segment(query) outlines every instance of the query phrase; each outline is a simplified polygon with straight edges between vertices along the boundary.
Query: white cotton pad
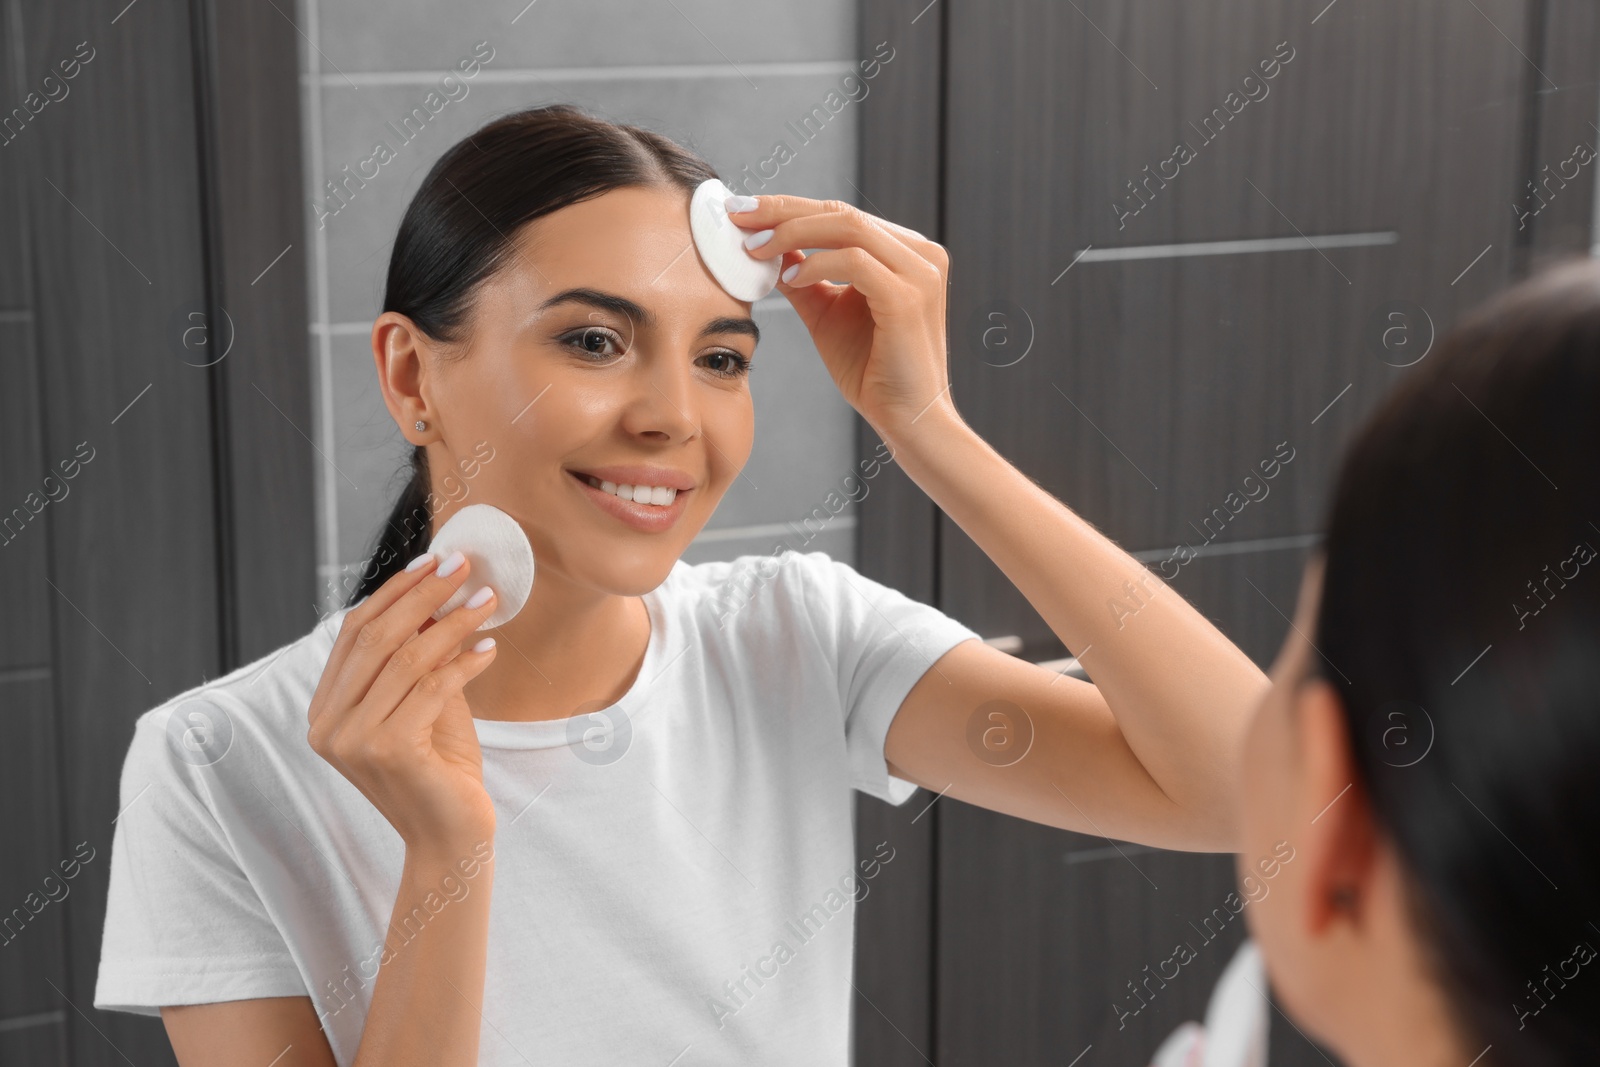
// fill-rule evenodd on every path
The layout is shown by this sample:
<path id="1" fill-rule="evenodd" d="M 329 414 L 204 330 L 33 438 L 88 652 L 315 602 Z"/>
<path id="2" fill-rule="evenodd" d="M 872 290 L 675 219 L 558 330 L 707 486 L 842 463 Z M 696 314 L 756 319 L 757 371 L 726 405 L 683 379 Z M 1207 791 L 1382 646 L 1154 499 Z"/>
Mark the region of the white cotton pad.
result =
<path id="1" fill-rule="evenodd" d="M 470 563 L 469 579 L 432 615 L 436 622 L 463 603 L 484 584 L 493 588 L 497 597 L 495 610 L 475 629 L 479 630 L 500 626 L 512 619 L 525 605 L 533 585 L 535 564 L 532 548 L 520 524 L 504 511 L 487 504 L 474 504 L 462 508 L 447 520 L 430 543 L 429 549 L 441 562 L 454 551 L 460 550 Z"/>
<path id="2" fill-rule="evenodd" d="M 767 295 L 776 286 L 781 268 L 781 256 L 766 260 L 754 258 L 742 242 L 753 232 L 743 229 L 730 220 L 726 207 L 726 198 L 736 195 L 719 179 L 711 178 L 700 184 L 692 195 L 690 206 L 690 223 L 692 236 L 701 258 L 712 275 L 729 294 L 742 301 L 754 302 Z"/>

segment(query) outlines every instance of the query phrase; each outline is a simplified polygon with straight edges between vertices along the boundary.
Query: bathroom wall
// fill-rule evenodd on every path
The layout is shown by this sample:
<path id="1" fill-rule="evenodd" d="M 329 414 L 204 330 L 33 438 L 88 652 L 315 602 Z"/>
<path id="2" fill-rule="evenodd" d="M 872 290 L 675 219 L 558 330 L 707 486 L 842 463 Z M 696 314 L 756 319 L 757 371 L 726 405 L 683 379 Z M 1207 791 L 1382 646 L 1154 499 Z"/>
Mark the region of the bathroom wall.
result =
<path id="1" fill-rule="evenodd" d="M 295 10 L 301 41 L 305 183 L 305 254 L 311 287 L 310 358 L 313 363 L 319 526 L 320 610 L 331 610 L 364 559 L 406 476 L 406 445 L 381 399 L 369 339 L 399 218 L 430 165 L 453 143 L 496 115 L 562 100 L 660 132 L 703 154 L 730 185 L 745 191 L 779 191 L 857 202 L 857 99 L 829 111 L 822 103 L 873 49 L 856 44 L 856 0 L 824 0 L 799 6 L 767 0 L 731 8 L 704 0 L 665 0 L 661 3 L 451 0 L 301 0 Z M 800 321 L 784 298 L 775 294 L 753 308 L 763 335 L 751 381 L 758 431 L 750 461 L 686 556 L 689 563 L 771 550 L 780 542 L 854 562 L 854 504 L 834 515 L 825 505 L 855 461 L 854 414 L 837 394 Z M 441 90 L 441 77 L 473 58 L 481 61 L 477 75 Z M 393 153 L 373 155 L 380 141 Z"/>

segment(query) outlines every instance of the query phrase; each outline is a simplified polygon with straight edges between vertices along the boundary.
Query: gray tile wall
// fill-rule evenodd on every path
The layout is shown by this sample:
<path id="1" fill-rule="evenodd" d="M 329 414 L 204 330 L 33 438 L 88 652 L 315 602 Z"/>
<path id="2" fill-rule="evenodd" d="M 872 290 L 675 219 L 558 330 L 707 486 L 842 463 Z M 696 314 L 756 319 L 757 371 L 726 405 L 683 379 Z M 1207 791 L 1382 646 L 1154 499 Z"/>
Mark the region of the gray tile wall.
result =
<path id="1" fill-rule="evenodd" d="M 735 187 L 784 141 L 795 154 L 766 189 L 858 202 L 856 102 L 848 103 L 804 144 L 793 129 L 862 59 L 856 40 L 856 0 L 728 5 L 696 0 L 488 2 L 484 0 L 299 0 L 295 18 L 301 34 L 302 106 L 306 144 L 306 241 L 313 321 L 309 324 L 317 418 L 320 586 L 331 611 L 343 574 L 358 568 L 404 480 L 405 443 L 381 399 L 369 346 L 391 243 L 402 212 L 431 164 L 450 145 L 493 116 L 522 107 L 563 100 L 656 130 L 699 152 Z M 788 542 L 854 563 L 854 505 L 823 522 L 801 525 L 839 486 L 854 464 L 853 415 L 832 384 L 803 326 L 784 298 L 775 294 L 753 308 L 763 333 L 762 360 L 751 380 L 757 419 L 756 441 L 748 465 L 685 557 L 690 563 L 770 550 L 793 528 Z M 403 146 L 396 128 L 480 41 L 494 49 L 483 69 L 426 121 L 412 120 Z M 381 138 L 396 154 L 363 184 L 347 178 Z M 342 201 L 331 198 L 328 183 L 347 181 Z"/>

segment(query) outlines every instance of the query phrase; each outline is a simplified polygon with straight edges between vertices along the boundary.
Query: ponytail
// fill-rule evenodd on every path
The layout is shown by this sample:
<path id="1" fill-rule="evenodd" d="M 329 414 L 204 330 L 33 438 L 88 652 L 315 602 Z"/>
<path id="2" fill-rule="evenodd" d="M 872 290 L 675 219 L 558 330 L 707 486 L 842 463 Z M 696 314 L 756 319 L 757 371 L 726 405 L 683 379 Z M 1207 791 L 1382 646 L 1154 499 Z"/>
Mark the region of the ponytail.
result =
<path id="1" fill-rule="evenodd" d="M 343 605 L 350 608 L 375 591 L 416 557 L 426 551 L 433 538 L 433 517 L 430 506 L 431 490 L 426 446 L 412 446 L 410 461 L 411 476 L 379 533 L 378 542 L 362 572 L 362 580 Z"/>

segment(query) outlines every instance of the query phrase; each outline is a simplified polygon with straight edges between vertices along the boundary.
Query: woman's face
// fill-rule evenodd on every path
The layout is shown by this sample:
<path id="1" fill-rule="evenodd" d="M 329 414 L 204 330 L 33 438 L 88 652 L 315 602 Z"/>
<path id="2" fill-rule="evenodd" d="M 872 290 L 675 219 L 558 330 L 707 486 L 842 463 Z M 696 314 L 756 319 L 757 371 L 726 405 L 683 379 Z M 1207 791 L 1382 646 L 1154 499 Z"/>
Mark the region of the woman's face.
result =
<path id="1" fill-rule="evenodd" d="M 452 459 L 469 459 L 480 440 L 494 447 L 493 459 L 479 467 L 461 504 L 489 502 L 519 520 L 529 536 L 541 574 L 617 595 L 637 595 L 657 587 L 706 522 L 750 455 L 754 412 L 746 373 L 759 337 L 747 304 L 729 296 L 708 273 L 691 241 L 687 190 L 626 187 L 562 209 L 525 225 L 516 235 L 517 257 L 478 290 L 470 322 L 468 351 L 458 360 L 428 360 L 430 373 L 422 389 Z M 590 481 L 658 488 L 650 501 L 625 501 Z"/>

